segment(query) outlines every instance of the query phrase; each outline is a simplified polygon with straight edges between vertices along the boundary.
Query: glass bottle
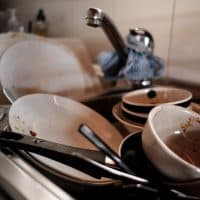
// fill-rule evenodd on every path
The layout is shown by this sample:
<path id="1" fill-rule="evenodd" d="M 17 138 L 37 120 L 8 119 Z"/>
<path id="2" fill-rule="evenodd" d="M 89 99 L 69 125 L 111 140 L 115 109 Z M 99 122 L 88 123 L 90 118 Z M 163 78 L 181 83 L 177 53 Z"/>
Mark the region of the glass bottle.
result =
<path id="1" fill-rule="evenodd" d="M 44 9 L 39 9 L 35 22 L 33 25 L 33 32 L 38 35 L 43 36 L 48 36 L 48 28 L 45 14 L 43 10 Z"/>
<path id="2" fill-rule="evenodd" d="M 24 28 L 22 24 L 20 22 L 16 14 L 16 10 L 17 9 L 13 8 L 8 10 L 9 14 L 9 16 L 7 24 L 7 31 L 10 32 L 24 32 Z"/>

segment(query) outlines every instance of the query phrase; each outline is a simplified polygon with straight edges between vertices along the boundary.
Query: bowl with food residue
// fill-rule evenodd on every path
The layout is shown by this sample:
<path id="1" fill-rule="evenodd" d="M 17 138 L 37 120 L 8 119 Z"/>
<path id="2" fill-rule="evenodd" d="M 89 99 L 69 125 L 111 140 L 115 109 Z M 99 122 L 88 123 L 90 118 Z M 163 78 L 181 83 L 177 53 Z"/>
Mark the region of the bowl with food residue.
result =
<path id="1" fill-rule="evenodd" d="M 200 116 L 198 113 L 176 105 L 163 104 L 155 107 L 150 112 L 142 134 L 142 142 L 144 151 L 146 155 L 153 165 L 165 176 L 170 179 L 174 181 L 183 181 L 200 180 Z"/>

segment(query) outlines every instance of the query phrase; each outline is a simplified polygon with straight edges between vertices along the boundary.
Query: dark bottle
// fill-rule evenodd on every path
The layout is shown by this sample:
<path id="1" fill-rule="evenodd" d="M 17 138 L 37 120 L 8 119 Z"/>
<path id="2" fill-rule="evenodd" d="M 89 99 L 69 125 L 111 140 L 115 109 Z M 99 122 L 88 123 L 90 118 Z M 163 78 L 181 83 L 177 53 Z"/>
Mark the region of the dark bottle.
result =
<path id="1" fill-rule="evenodd" d="M 43 9 L 39 9 L 35 22 L 33 25 L 33 32 L 38 35 L 43 36 L 48 36 L 48 27 L 45 14 Z"/>

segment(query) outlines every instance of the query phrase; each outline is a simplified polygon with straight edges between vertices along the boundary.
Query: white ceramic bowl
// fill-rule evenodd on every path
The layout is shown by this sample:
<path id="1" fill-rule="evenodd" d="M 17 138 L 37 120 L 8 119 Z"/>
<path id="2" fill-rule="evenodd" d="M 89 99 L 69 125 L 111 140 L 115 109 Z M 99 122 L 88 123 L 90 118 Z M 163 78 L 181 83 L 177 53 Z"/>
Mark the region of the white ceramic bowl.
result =
<path id="1" fill-rule="evenodd" d="M 191 140 L 191 132 L 195 132 L 194 136 L 197 137 L 197 134 L 200 134 L 200 115 L 192 111 L 182 107 L 174 105 L 163 104 L 153 108 L 149 114 L 147 122 L 142 133 L 142 140 L 143 148 L 145 153 L 148 158 L 157 169 L 164 175 L 169 178 L 173 180 L 180 181 L 187 181 L 196 179 L 200 179 L 200 168 L 192 164 L 180 157 L 180 153 L 185 155 L 186 146 L 181 148 L 181 152 L 177 153 L 166 145 L 166 141 L 170 137 L 180 137 L 182 134 Z M 197 144 L 198 137 L 194 140 L 192 140 L 192 147 L 196 146 L 196 151 L 200 151 L 199 144 Z M 175 148 L 177 148 L 177 144 L 181 138 L 177 139 L 175 144 Z M 185 137 L 183 141 L 185 143 Z"/>
<path id="2" fill-rule="evenodd" d="M 158 105 L 166 103 L 169 104 L 179 105 L 183 107 L 186 107 L 190 105 L 192 98 L 192 94 L 190 91 L 183 89 L 179 88 L 169 87 L 161 86 L 163 87 L 154 87 L 143 89 L 135 90 L 131 92 L 125 93 L 122 97 L 123 106 L 127 109 L 133 112 L 143 113 L 147 113 L 153 108 Z"/>

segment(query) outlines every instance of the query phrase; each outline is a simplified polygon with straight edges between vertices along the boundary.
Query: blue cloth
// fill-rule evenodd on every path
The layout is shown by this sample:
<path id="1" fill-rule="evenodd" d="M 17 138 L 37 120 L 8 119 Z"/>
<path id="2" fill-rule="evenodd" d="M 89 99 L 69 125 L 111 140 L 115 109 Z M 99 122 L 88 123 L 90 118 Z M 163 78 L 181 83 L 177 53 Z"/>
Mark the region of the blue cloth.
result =
<path id="1" fill-rule="evenodd" d="M 126 66 L 120 70 L 119 75 L 120 76 L 126 77 L 129 80 L 140 81 L 144 80 L 155 79 L 160 77 L 164 74 L 165 68 L 165 64 L 163 60 L 159 57 L 156 56 L 151 53 L 143 52 L 143 53 L 135 51 L 136 50 L 130 50 L 129 53 L 127 60 Z"/>
<path id="2" fill-rule="evenodd" d="M 138 81 L 153 79 L 156 79 L 160 77 L 164 74 L 165 70 L 165 65 L 164 60 L 159 57 L 154 55 L 151 53 L 146 51 L 142 52 L 137 51 L 133 49 L 129 49 L 129 51 L 127 61 L 125 65 L 120 65 L 120 60 L 118 56 L 115 52 L 102 52 L 98 55 L 97 60 L 97 61 L 100 65 L 104 74 L 105 78 L 111 80 L 116 80 L 121 78 L 125 78 L 129 80 Z"/>
<path id="3" fill-rule="evenodd" d="M 105 78 L 109 80 L 113 80 L 114 81 L 118 79 L 119 79 L 119 71 L 124 67 L 121 63 L 118 54 L 115 52 L 111 52 L 105 51 L 100 53 L 97 58 L 97 63 L 100 65 Z"/>

